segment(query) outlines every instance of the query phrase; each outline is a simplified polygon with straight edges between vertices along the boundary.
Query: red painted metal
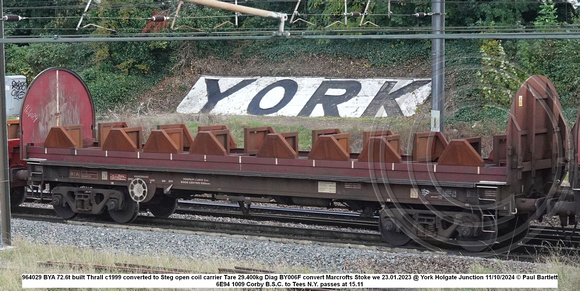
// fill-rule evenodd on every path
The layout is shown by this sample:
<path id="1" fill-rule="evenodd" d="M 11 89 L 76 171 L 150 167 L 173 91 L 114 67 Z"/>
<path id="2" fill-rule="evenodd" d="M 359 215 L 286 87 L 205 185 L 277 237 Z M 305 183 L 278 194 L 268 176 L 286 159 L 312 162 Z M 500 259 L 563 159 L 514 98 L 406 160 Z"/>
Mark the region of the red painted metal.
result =
<path id="1" fill-rule="evenodd" d="M 21 145 L 36 144 L 40 144 L 44 142 L 51 128 L 55 126 L 61 126 L 82 124 L 82 133 L 85 138 L 91 138 L 95 136 L 93 132 L 95 121 L 94 108 L 90 93 L 87 87 L 76 73 L 64 68 L 49 68 L 41 73 L 33 80 L 28 89 L 24 99 L 21 114 L 21 124 L 20 129 Z"/>

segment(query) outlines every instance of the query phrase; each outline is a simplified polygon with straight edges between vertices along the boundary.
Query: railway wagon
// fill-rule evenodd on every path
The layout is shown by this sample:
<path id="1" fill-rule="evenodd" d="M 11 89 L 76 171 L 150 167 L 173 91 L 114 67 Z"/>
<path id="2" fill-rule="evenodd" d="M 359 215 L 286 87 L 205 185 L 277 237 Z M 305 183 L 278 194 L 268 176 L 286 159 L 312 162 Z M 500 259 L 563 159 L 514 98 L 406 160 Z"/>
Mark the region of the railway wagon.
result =
<path id="1" fill-rule="evenodd" d="M 392 245 L 401 246 L 413 240 L 422 242 L 426 239 L 460 246 L 469 251 L 481 251 L 525 235 L 529 220 L 545 214 L 549 209 L 558 213 L 559 186 L 566 172 L 568 131 L 562 115 L 558 96 L 552 83 L 543 76 L 532 76 L 522 86 L 514 97 L 506 134 L 494 136 L 492 153 L 486 159 L 481 156 L 481 138 L 447 140 L 443 134 L 436 132 L 414 133 L 412 140 L 412 149 L 406 154 L 401 149 L 401 137 L 389 130 L 368 131 L 363 134 L 364 147 L 360 153 L 351 153 L 350 135 L 337 129 L 313 130 L 311 151 L 299 151 L 297 133 L 280 133 L 269 127 L 245 128 L 244 148 L 238 146 L 226 125 L 200 126 L 195 138 L 183 124 L 161 125 L 144 142 L 142 129 L 120 122 L 95 124 L 94 109 L 88 89 L 75 73 L 63 68 L 51 68 L 40 74 L 31 84 L 24 101 L 20 129 L 22 159 L 27 162 L 29 185 L 34 191 L 51 193 L 54 210 L 61 218 L 70 219 L 77 214 L 99 214 L 106 212 L 118 223 L 128 223 L 135 219 L 140 208 L 148 208 L 155 216 L 166 217 L 174 213 L 177 198 L 190 198 L 203 194 L 210 194 L 236 201 L 247 211 L 252 201 L 272 200 L 282 204 L 326 206 L 339 202 L 363 213 L 377 213 L 380 218 L 379 228 L 384 239 Z"/>

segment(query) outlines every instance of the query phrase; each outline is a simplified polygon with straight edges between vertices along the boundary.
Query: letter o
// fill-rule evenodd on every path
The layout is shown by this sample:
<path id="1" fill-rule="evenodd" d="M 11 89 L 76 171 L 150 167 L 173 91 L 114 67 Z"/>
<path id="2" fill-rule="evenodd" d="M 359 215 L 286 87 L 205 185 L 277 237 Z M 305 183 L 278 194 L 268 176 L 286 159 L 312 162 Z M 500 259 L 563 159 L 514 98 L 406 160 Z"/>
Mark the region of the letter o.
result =
<path id="1" fill-rule="evenodd" d="M 248 114 L 259 115 L 265 115 L 274 113 L 278 111 L 285 106 L 292 100 L 298 89 L 298 84 L 294 80 L 286 79 L 275 82 L 269 85 L 256 94 L 248 106 L 247 110 Z M 285 91 L 282 99 L 274 106 L 269 108 L 263 109 L 260 107 L 260 103 L 265 95 L 269 92 L 276 87 L 282 87 Z"/>

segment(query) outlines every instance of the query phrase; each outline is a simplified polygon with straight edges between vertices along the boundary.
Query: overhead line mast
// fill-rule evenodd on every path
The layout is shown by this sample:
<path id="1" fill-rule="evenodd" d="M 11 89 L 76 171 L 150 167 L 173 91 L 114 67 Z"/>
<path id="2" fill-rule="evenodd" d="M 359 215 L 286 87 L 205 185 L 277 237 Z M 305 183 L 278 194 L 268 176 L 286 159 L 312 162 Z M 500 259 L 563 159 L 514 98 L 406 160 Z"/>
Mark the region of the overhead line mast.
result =
<path id="1" fill-rule="evenodd" d="M 6 99 L 5 76 L 5 60 L 4 41 L 0 44 L 0 128 L 0 225 L 1 239 L 0 246 L 11 246 L 11 223 L 10 200 L 9 169 L 7 137 Z M 4 40 L 4 25 L 3 0 L 0 0 L 0 39 Z"/>
<path id="2" fill-rule="evenodd" d="M 444 128 L 445 124 L 444 119 L 445 95 L 445 38 L 432 38 L 431 72 L 432 80 L 432 100 L 431 123 L 431 132 L 444 132 Z M 432 34 L 436 36 L 445 34 L 445 0 L 432 0 Z"/>

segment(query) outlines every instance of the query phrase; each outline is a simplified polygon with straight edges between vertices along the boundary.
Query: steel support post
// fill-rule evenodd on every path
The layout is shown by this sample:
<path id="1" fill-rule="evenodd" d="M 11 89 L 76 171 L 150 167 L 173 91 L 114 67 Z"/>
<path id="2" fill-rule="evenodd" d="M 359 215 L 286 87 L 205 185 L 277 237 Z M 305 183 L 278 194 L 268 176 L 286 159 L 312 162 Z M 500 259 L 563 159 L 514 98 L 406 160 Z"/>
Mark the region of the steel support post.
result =
<path id="1" fill-rule="evenodd" d="M 433 38 L 432 41 L 431 67 L 432 85 L 432 100 L 431 123 L 431 131 L 436 132 L 443 132 L 445 124 L 444 119 L 445 93 L 445 38 Z M 445 31 L 445 4 L 444 0 L 432 0 L 432 34 L 437 35 L 443 35 Z"/>
<path id="2" fill-rule="evenodd" d="M 11 229 L 10 196 L 9 173 L 7 137 L 6 99 L 5 80 L 5 58 L 4 43 L 0 43 L 0 48 L 0 231 L 2 234 L 2 243 L 0 246 L 11 246 Z M 0 0 L 0 39 L 4 39 L 4 27 L 3 0 Z"/>

